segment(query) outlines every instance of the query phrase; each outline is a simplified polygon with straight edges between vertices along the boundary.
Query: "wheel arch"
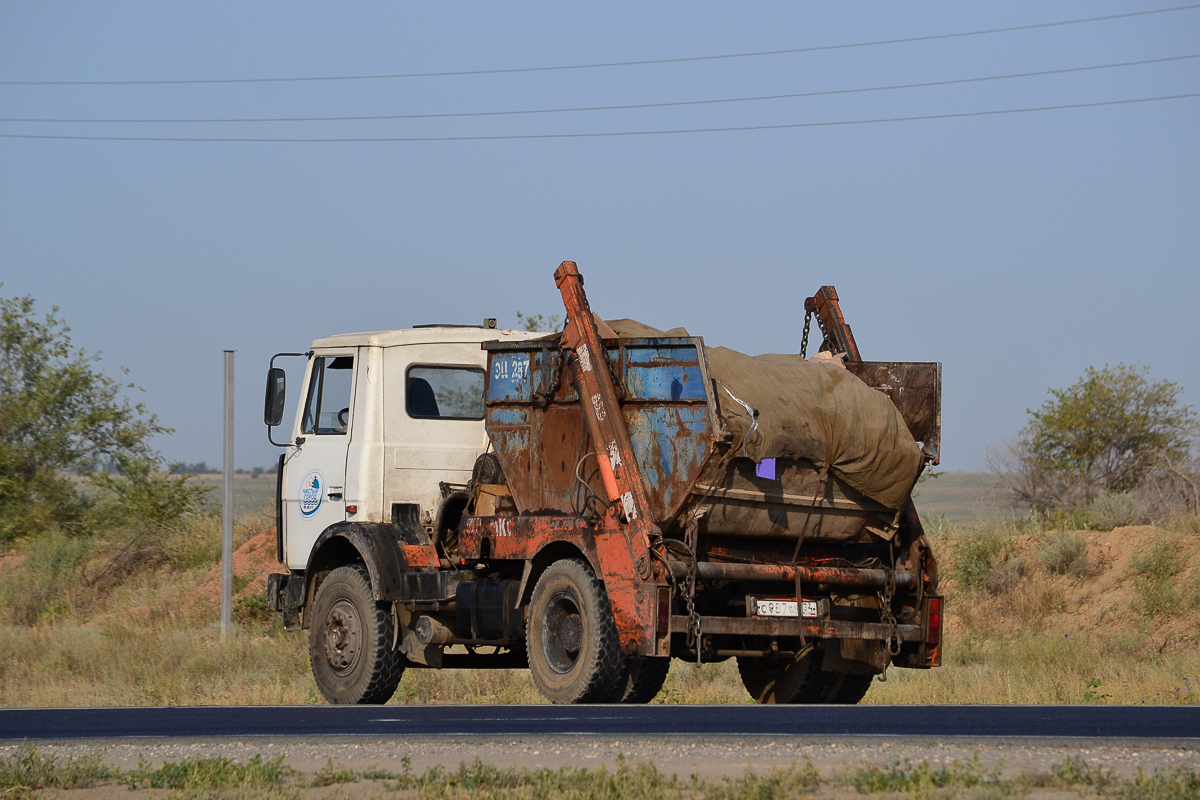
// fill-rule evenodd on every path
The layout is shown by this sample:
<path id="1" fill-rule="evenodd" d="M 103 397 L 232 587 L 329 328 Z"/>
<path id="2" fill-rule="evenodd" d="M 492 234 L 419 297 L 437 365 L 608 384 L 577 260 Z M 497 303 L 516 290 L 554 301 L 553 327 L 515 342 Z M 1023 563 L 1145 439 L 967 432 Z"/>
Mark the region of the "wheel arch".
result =
<path id="1" fill-rule="evenodd" d="M 594 575 L 600 575 L 595 553 L 588 553 L 576 543 L 570 541 L 558 540 L 549 543 L 542 548 L 527 562 L 530 566 L 528 574 L 524 581 L 520 598 L 520 605 L 525 606 L 531 601 L 533 590 L 541 576 L 549 566 L 557 561 L 565 559 L 580 559 L 587 563 Z"/>
<path id="2" fill-rule="evenodd" d="M 375 599 L 381 601 L 392 599 L 400 595 L 406 564 L 392 525 L 373 523 L 339 522 L 327 527 L 316 540 L 310 553 L 305 572 L 306 579 L 305 606 L 310 605 L 321 580 L 336 568 L 353 564 L 361 564 L 367 569 Z"/>

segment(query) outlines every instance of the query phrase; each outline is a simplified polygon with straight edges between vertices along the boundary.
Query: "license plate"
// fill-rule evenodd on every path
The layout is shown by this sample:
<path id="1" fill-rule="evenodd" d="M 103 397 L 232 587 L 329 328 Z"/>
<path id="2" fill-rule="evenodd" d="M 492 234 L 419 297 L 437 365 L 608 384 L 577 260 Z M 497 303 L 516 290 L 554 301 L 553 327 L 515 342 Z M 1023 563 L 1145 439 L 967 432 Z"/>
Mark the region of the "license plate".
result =
<path id="1" fill-rule="evenodd" d="M 797 614 L 797 601 L 789 600 L 771 600 L 755 599 L 755 615 L 762 617 L 788 617 L 795 618 Z M 816 601 L 801 601 L 799 611 L 804 618 L 818 618 L 818 605 Z"/>

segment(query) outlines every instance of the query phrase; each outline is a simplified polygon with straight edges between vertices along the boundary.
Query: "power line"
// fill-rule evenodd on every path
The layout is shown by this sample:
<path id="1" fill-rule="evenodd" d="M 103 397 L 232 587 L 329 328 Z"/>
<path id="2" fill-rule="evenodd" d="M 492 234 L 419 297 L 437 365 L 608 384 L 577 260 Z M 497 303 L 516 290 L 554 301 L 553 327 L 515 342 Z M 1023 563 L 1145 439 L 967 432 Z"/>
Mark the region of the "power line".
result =
<path id="1" fill-rule="evenodd" d="M 966 118 L 1127 105 L 1200 97 L 1200 92 L 1118 100 L 981 111 L 850 120 L 778 124 L 658 130 L 540 134 L 400 137 L 335 137 L 319 138 L 189 137 L 109 136 L 0 133 L 0 139 L 212 143 L 393 143 L 491 141 L 604 138 L 797 129 Z"/>
<path id="2" fill-rule="evenodd" d="M 218 79 L 110 80 L 76 81 L 0 81 L 0 86 L 130 86 L 289 83 L 408 79 L 529 73 L 688 63 L 807 53 L 942 40 L 1050 28 L 1177 12 L 1200 8 L 1199 3 L 1165 8 L 1042 23 L 941 34 L 785 49 L 686 57 L 530 67 L 361 75 Z"/>
<path id="3" fill-rule="evenodd" d="M 1 123 L 111 124 L 211 124 L 375 121 L 536 115 L 623 110 L 636 110 L 740 103 L 842 95 L 946 86 L 1074 73 L 1173 62 L 1200 58 L 1200 53 L 1153 59 L 981 77 L 832 90 L 701 100 L 538 109 L 435 113 L 343 116 L 228 118 L 0 118 Z"/>

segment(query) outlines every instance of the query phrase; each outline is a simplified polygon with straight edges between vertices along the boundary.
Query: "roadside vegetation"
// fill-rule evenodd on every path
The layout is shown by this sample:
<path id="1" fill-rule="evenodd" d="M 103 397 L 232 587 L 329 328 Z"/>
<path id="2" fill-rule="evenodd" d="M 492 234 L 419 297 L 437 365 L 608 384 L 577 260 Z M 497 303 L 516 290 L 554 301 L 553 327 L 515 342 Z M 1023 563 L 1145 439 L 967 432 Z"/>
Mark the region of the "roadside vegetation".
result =
<path id="1" fill-rule="evenodd" d="M 1100 530 L 1061 530 L 1036 519 L 947 523 L 932 537 L 948 599 L 944 667 L 930 671 L 888 670 L 888 681 L 874 683 L 864 702 L 1012 703 L 1193 703 L 1200 699 L 1200 527 L 1188 516 L 1167 524 Z M 157 530 L 153 537 L 85 543 L 62 533 L 38 537 L 0 556 L 0 705 L 33 706 L 320 702 L 307 664 L 307 637 L 283 632 L 278 615 L 266 613 L 262 577 L 274 568 L 275 536 L 267 515 L 247 514 L 235 526 L 235 633 L 224 640 L 219 634 L 219 520 L 200 515 Z M 523 671 L 439 671 L 408 669 L 393 703 L 536 703 L 544 701 Z M 696 665 L 676 661 L 658 702 L 749 703 L 733 663 Z"/>
<path id="2" fill-rule="evenodd" d="M 107 796 L 118 796 L 121 789 L 169 797 L 301 798 L 313 797 L 502 798 L 693 798 L 697 800 L 721 800 L 865 796 L 998 799 L 1072 796 L 1121 800 L 1191 800 L 1200 796 L 1200 774 L 1189 768 L 1170 768 L 1124 777 L 1072 757 L 1053 764 L 1047 772 L 1006 773 L 1000 765 L 984 765 L 979 758 L 945 764 L 895 762 L 885 767 L 857 764 L 824 774 L 808 762 L 761 772 L 749 769 L 740 777 L 704 778 L 666 774 L 650 763 L 627 764 L 621 759 L 613 768 L 592 769 L 566 766 L 559 769 L 499 768 L 476 760 L 451 770 L 436 766 L 418 774 L 405 757 L 400 772 L 377 769 L 353 770 L 330 762 L 321 770 L 305 773 L 284 765 L 282 756 L 266 761 L 260 754 L 241 762 L 226 758 L 198 758 L 155 764 L 144 762 L 127 771 L 105 764 L 102 750 L 60 761 L 27 744 L 0 764 L 0 797 L 24 797 L 109 789 Z"/>

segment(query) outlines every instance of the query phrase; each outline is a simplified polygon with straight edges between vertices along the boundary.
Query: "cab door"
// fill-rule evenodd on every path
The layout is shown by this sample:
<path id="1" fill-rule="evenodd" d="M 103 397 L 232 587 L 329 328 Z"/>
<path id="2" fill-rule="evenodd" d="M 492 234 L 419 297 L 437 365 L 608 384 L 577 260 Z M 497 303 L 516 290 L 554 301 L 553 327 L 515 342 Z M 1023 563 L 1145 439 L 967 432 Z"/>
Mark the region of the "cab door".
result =
<path id="1" fill-rule="evenodd" d="M 294 445 L 286 459 L 283 492 L 285 511 L 285 559 L 289 569 L 305 569 L 313 543 L 328 526 L 346 520 L 345 485 L 348 447 L 354 421 L 354 375 L 358 359 L 357 349 L 334 351 L 322 351 L 310 360 L 303 403 Z"/>

